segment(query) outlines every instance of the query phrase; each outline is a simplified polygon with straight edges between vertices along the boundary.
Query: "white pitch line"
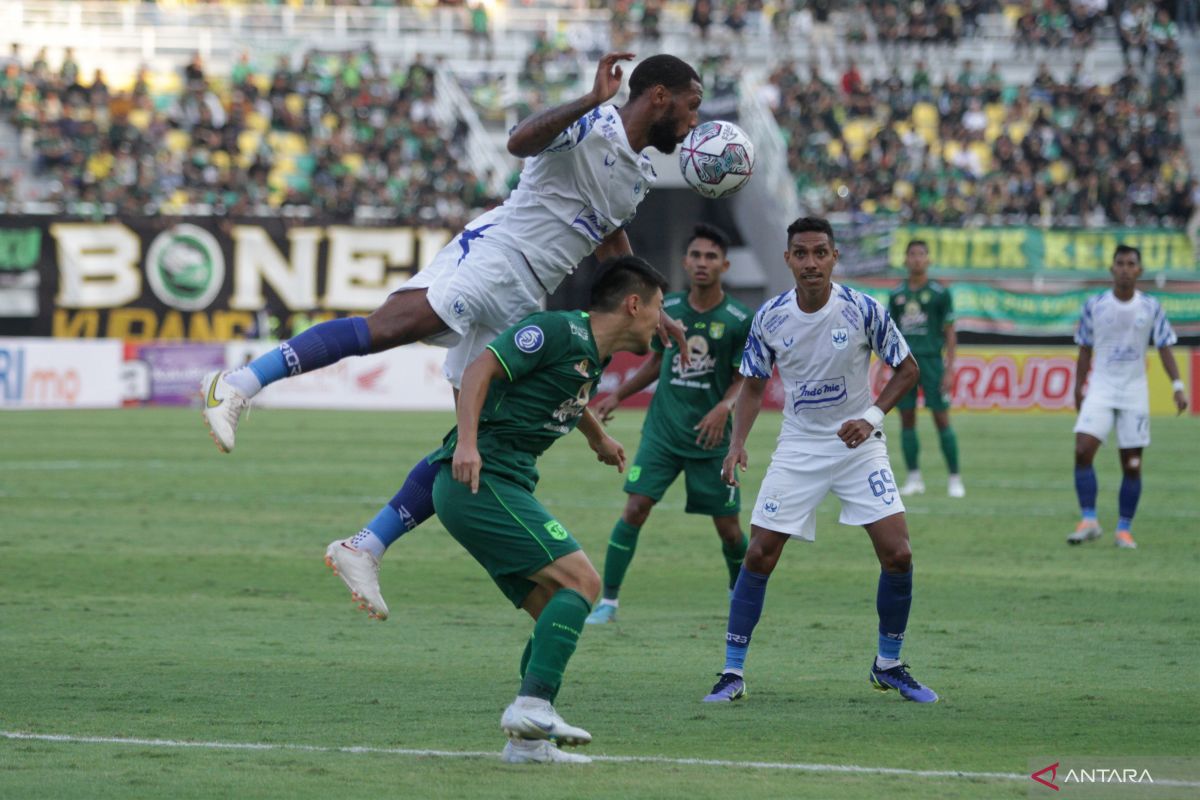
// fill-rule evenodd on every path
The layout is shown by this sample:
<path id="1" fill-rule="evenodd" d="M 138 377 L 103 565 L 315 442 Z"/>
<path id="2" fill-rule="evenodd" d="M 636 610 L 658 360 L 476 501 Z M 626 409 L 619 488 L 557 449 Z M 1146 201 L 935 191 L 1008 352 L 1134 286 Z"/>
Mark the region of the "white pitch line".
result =
<path id="1" fill-rule="evenodd" d="M 215 742 L 71 735 L 0 731 L 0 739 L 79 744 L 109 744 L 153 747 L 259 751 L 288 751 L 330 753 L 395 755 L 421 757 L 496 759 L 500 756 L 496 751 L 450 751 L 430 749 L 384 748 L 361 746 L 346 746 L 342 747 L 281 743 Z M 604 763 L 639 763 L 688 766 L 796 771 L 803 772 L 898 776 L 924 778 L 957 778 L 971 780 L 1025 781 L 1030 779 L 1028 775 L 1016 773 L 939 770 L 922 770 L 852 765 L 772 762 L 650 756 L 612 756 L 594 755 L 592 761 Z M 1200 788 L 1200 782 L 1156 780 L 1154 786 Z"/>

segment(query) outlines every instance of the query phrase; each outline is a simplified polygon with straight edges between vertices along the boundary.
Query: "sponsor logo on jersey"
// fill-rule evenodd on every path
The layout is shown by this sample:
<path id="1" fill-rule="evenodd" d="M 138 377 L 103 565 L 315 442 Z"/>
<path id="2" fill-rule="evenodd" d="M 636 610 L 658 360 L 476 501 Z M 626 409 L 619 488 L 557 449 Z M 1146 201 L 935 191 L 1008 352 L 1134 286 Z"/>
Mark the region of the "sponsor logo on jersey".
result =
<path id="1" fill-rule="evenodd" d="M 580 362 L 574 365 L 574 370 L 585 378 L 589 376 L 590 365 L 588 359 L 585 358 Z"/>
<path id="2" fill-rule="evenodd" d="M 556 422 L 565 423 L 578 417 L 582 414 L 589 401 L 593 382 L 589 381 L 581 385 L 575 396 L 563 401 L 551 415 Z M 548 426 L 558 430 L 558 427 Z"/>
<path id="3" fill-rule="evenodd" d="M 787 320 L 787 314 L 778 314 L 769 318 L 763 325 L 765 332 L 772 333 L 779 329 Z"/>
<path id="4" fill-rule="evenodd" d="M 672 372 L 680 379 L 690 379 L 708 375 L 714 371 L 716 363 L 715 357 L 710 354 L 708 341 L 704 336 L 698 335 L 688 336 L 687 342 L 690 360 L 690 364 L 686 367 L 682 365 L 680 356 L 677 352 L 672 358 Z"/>
<path id="5" fill-rule="evenodd" d="M 616 160 L 614 155 L 610 154 L 605 154 L 603 161 L 604 161 L 604 166 L 611 167 L 615 164 Z"/>
<path id="6" fill-rule="evenodd" d="M 588 328 L 579 324 L 572 320 L 568 320 L 569 327 L 571 333 L 585 341 L 591 341 L 590 333 Z"/>
<path id="7" fill-rule="evenodd" d="M 844 402 L 849 397 L 845 377 L 837 377 L 798 382 L 792 392 L 793 410 L 798 412 L 804 409 L 822 408 L 838 405 Z"/>
<path id="8" fill-rule="evenodd" d="M 519 350 L 525 353 L 533 353 L 539 350 L 544 344 L 544 334 L 541 328 L 535 325 L 529 325 L 517 331 L 514 337 L 514 342 Z"/>
<path id="9" fill-rule="evenodd" d="M 723 337 L 726 327 L 724 322 L 713 322 L 709 324 L 709 337 L 715 340 L 720 339 Z"/>
<path id="10" fill-rule="evenodd" d="M 838 327 L 831 330 L 831 339 L 833 347 L 838 350 L 843 350 L 847 347 L 849 339 L 848 329 L 843 327 Z"/>

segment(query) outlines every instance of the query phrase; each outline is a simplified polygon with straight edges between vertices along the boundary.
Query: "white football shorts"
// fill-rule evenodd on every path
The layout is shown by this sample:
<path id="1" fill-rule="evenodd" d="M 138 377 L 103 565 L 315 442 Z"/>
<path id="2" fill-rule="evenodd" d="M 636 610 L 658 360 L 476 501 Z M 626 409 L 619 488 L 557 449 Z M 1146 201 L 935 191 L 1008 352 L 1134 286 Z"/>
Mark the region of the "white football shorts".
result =
<path id="1" fill-rule="evenodd" d="M 542 309 L 545 294 L 531 268 L 520 253 L 488 244 L 485 236 L 463 239 L 471 234 L 468 230 L 454 239 L 435 255 L 431 263 L 402 285 L 398 291 L 427 288 L 428 303 L 450 329 L 427 339 L 426 343 L 449 348 L 442 372 L 457 389 L 465 369 L 499 334 L 525 317 Z"/>
<path id="2" fill-rule="evenodd" d="M 1084 433 L 1104 442 L 1115 423 L 1118 447 L 1122 449 L 1144 448 L 1150 445 L 1150 419 L 1148 406 L 1130 408 L 1113 406 L 1104 398 L 1098 395 L 1088 394 L 1084 398 L 1074 429 L 1075 433 Z"/>
<path id="3" fill-rule="evenodd" d="M 802 442 L 781 440 L 764 477 L 752 514 L 751 524 L 807 541 L 815 541 L 815 512 L 822 501 L 831 491 L 841 502 L 840 523 L 854 526 L 870 524 L 905 510 L 890 465 L 885 441 L 873 438 L 854 449 L 846 449 L 844 454 L 826 455 L 807 452 Z"/>

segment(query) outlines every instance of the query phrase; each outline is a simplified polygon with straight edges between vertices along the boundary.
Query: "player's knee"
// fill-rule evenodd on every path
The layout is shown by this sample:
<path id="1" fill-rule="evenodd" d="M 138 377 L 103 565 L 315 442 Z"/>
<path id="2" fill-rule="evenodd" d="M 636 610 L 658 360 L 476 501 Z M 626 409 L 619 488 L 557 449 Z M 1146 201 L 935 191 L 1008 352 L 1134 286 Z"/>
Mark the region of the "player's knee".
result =
<path id="1" fill-rule="evenodd" d="M 624 522 L 634 527 L 639 528 L 645 524 L 655 502 L 649 497 L 637 495 L 630 495 L 622 517 Z"/>
<path id="2" fill-rule="evenodd" d="M 748 570 L 762 574 L 771 574 L 778 560 L 781 550 L 763 538 L 752 539 L 747 551 L 743 563 Z"/>
<path id="3" fill-rule="evenodd" d="M 377 352 L 417 341 L 445 330 L 447 326 L 433 310 L 424 296 L 414 292 L 400 292 L 390 296 L 385 303 L 367 317 L 367 324 L 371 339 L 371 351 Z"/>
<path id="4" fill-rule="evenodd" d="M 594 601 L 600 594 L 602 586 L 600 577 L 596 570 L 588 563 L 586 569 L 580 568 L 572 577 L 572 581 L 575 585 L 567 587 L 575 590 L 590 602 Z"/>
<path id="5" fill-rule="evenodd" d="M 905 542 L 892 548 L 887 552 L 881 555 L 881 566 L 884 572 L 902 574 L 910 571 L 912 567 L 912 555 L 909 543 Z"/>
<path id="6" fill-rule="evenodd" d="M 1094 453 L 1088 445 L 1076 444 L 1075 449 L 1075 465 L 1078 467 L 1086 467 L 1091 465 L 1094 457 Z"/>

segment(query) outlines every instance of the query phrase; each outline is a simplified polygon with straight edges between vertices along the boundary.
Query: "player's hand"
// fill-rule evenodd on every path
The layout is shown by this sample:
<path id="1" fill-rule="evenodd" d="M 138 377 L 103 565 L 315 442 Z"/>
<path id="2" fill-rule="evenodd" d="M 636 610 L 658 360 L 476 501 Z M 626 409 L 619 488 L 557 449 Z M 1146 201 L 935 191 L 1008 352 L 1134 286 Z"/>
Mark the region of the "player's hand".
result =
<path id="1" fill-rule="evenodd" d="M 686 335 L 686 330 L 681 322 L 662 311 L 660 317 L 657 331 L 661 342 L 665 348 L 669 348 L 673 342 L 678 349 L 681 366 L 691 366 L 690 355 Z"/>
<path id="2" fill-rule="evenodd" d="M 473 495 L 478 492 L 482 460 L 477 448 L 459 442 L 456 447 L 452 462 L 452 474 L 454 479 L 469 486 Z"/>
<path id="3" fill-rule="evenodd" d="M 844 442 L 848 448 L 853 449 L 867 441 L 874 431 L 874 427 L 864 419 L 847 420 L 839 430 L 837 435 Z"/>
<path id="4" fill-rule="evenodd" d="M 1183 391 L 1176 391 L 1174 394 L 1174 399 L 1177 409 L 1177 416 L 1181 415 L 1188 409 L 1188 401 Z"/>
<path id="5" fill-rule="evenodd" d="M 693 429 L 700 432 L 694 442 L 704 449 L 711 449 L 719 445 L 724 436 L 729 413 L 729 409 L 724 403 L 720 403 L 708 412 Z"/>
<path id="6" fill-rule="evenodd" d="M 615 410 L 619 404 L 615 392 L 604 397 L 595 403 L 592 407 L 593 412 L 602 423 L 606 424 L 613 418 Z"/>
<path id="7" fill-rule="evenodd" d="M 953 385 L 954 380 L 953 369 L 951 368 L 944 373 L 941 382 L 940 388 L 942 395 L 948 399 L 952 399 Z"/>
<path id="8" fill-rule="evenodd" d="M 623 446 L 612 437 L 607 435 L 593 444 L 589 442 L 599 461 L 610 466 L 616 466 L 619 473 L 624 473 L 626 464 L 626 458 Z"/>
<path id="9" fill-rule="evenodd" d="M 738 469 L 742 472 L 746 472 L 748 461 L 748 454 L 743 446 L 737 447 L 731 446 L 723 462 L 721 475 L 722 479 L 728 486 L 740 486 L 736 473 Z"/>
<path id="10" fill-rule="evenodd" d="M 598 105 L 603 104 L 616 95 L 622 84 L 623 71 L 618 62 L 632 60 L 635 54 L 631 52 L 617 52 L 604 55 L 600 60 L 597 70 L 590 98 Z"/>

